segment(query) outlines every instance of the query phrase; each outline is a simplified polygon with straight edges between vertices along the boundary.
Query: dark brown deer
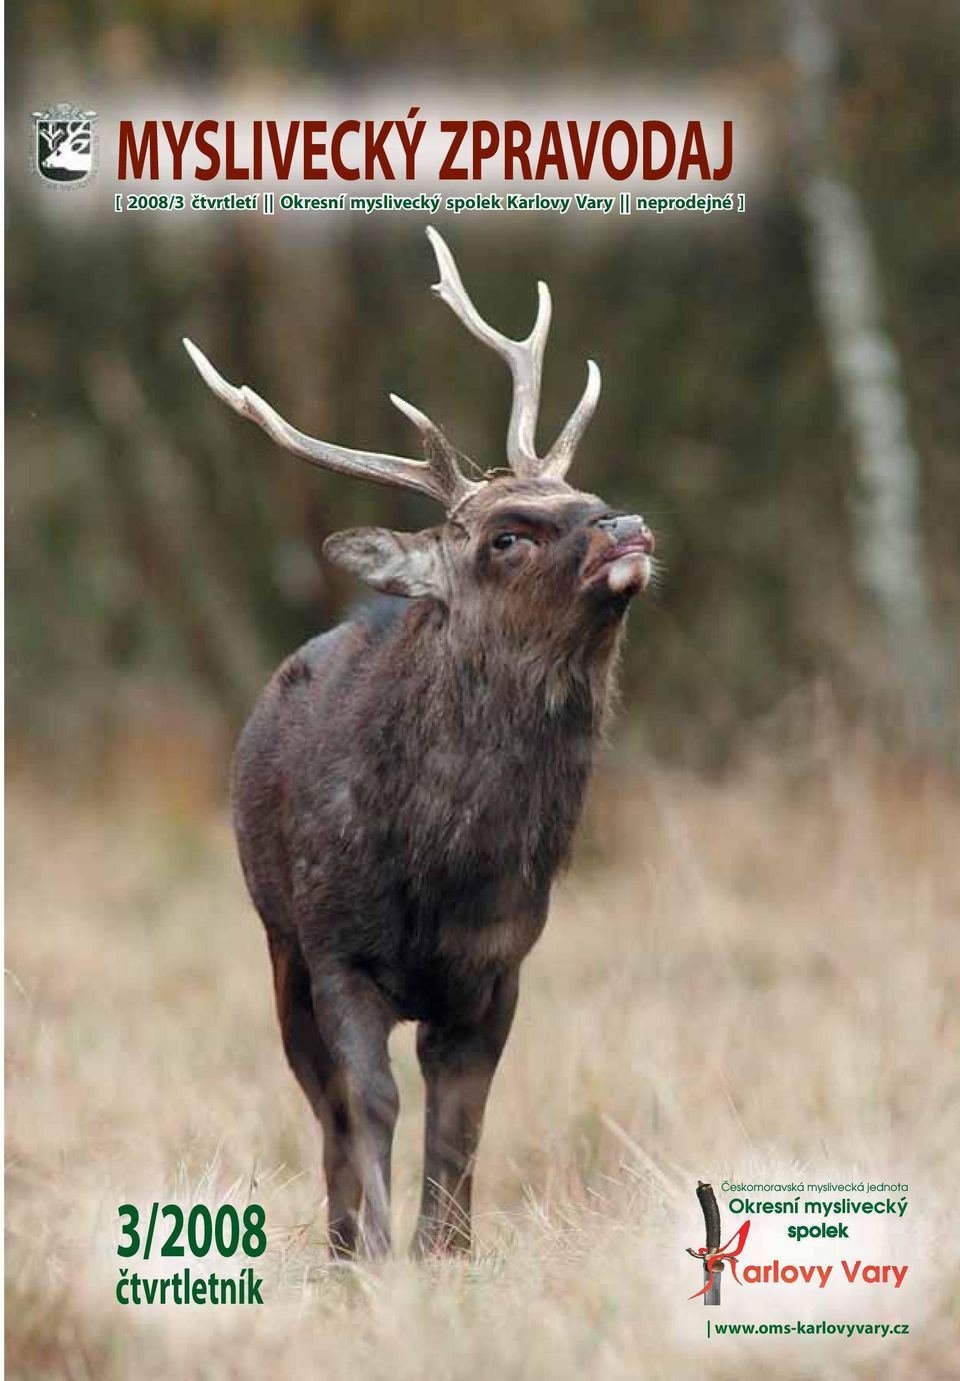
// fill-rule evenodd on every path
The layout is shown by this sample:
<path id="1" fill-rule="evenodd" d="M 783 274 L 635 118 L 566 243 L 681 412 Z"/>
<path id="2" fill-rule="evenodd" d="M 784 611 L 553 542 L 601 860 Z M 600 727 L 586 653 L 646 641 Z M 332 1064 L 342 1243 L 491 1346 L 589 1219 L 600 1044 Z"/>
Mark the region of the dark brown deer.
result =
<path id="1" fill-rule="evenodd" d="M 623 618 L 631 597 L 650 582 L 654 540 L 644 521 L 570 487 L 563 478 L 599 396 L 600 375 L 592 361 L 581 400 L 545 458 L 535 448 L 542 362 L 551 311 L 548 287 L 539 283 L 539 311 L 530 337 L 519 343 L 500 334 L 478 316 L 442 237 L 427 229 L 441 272 L 435 290 L 473 334 L 507 360 L 515 386 L 506 446 L 510 473 L 466 478 L 462 457 L 427 416 L 394 395 L 391 399 L 422 433 L 425 461 L 345 449 L 299 433 L 249 388 L 230 386 L 189 341 L 186 348 L 212 392 L 296 454 L 323 467 L 424 492 L 447 510 L 442 525 L 413 534 L 366 528 L 334 534 L 323 545 L 328 558 L 394 598 L 376 602 L 295 652 L 275 674 L 242 734 L 232 770 L 233 811 L 244 875 L 267 932 L 284 1051 L 323 1129 L 330 1243 L 337 1255 L 389 1250 L 391 1148 L 399 1101 L 388 1054 L 389 1031 L 401 1019 L 418 1022 L 417 1050 L 426 1086 L 425 1166 L 415 1251 L 466 1250 L 470 1244 L 471 1181 L 488 1089 L 515 1015 L 520 965 L 544 927 L 552 881 L 569 853 L 596 741 L 606 713 Z"/>

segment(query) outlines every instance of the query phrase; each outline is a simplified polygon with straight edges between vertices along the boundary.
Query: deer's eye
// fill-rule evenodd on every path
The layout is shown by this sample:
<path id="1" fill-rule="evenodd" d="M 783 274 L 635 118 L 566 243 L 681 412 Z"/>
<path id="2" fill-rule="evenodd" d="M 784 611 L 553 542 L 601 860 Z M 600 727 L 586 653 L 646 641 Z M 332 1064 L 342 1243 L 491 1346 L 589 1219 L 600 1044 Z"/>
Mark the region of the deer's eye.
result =
<path id="1" fill-rule="evenodd" d="M 510 532 L 504 532 L 494 538 L 491 545 L 496 551 L 502 551 L 522 542 L 530 542 L 532 539 L 522 534 Z"/>

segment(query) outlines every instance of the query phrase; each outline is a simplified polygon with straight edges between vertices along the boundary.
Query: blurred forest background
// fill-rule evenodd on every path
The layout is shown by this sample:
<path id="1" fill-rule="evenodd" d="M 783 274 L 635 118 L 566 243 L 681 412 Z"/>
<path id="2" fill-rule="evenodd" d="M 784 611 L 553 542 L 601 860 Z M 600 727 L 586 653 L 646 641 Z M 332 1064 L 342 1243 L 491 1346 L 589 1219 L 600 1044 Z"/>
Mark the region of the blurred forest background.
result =
<path id="1" fill-rule="evenodd" d="M 659 757 L 713 766 L 731 760 L 745 741 L 826 704 L 845 721 L 873 724 L 908 748 L 955 738 L 960 480 L 960 295 L 957 288 L 957 226 L 960 221 L 960 9 L 945 0 L 846 0 L 817 17 L 804 0 L 750 0 L 733 8 L 694 1 L 424 5 L 160 0 L 101 5 L 45 0 L 8 7 L 8 144 L 18 160 L 39 70 L 64 91 L 134 90 L 155 75 L 232 90 L 412 64 L 453 76 L 494 69 L 520 84 L 533 71 L 704 76 L 755 96 L 768 152 L 764 181 L 743 217 L 683 217 L 598 238 L 557 233 L 539 216 L 500 244 L 468 217 L 441 223 L 482 312 L 511 334 L 527 332 L 538 275 L 551 282 L 556 308 L 546 367 L 543 436 L 552 433 L 578 393 L 588 352 L 604 365 L 604 394 L 573 473 L 574 482 L 646 514 L 657 530 L 667 576 L 651 607 L 633 615 L 620 737 Z M 430 296 L 434 268 L 419 219 L 345 218 L 345 234 L 293 249 L 263 216 L 225 216 L 196 237 L 159 234 L 153 217 L 100 217 L 95 231 L 38 213 L 36 189 L 10 179 L 7 251 L 7 710 L 12 761 L 100 778 L 153 744 L 161 767 L 179 737 L 217 781 L 236 726 L 277 660 L 315 630 L 333 623 L 359 592 L 317 558 L 326 533 L 364 520 L 417 528 L 437 520 L 429 503 L 300 466 L 209 398 L 178 344 L 189 331 L 232 380 L 248 380 L 303 429 L 346 444 L 405 452 L 413 435 L 384 399 L 389 388 L 417 401 L 478 461 L 500 464 L 509 396 L 506 375 Z"/>

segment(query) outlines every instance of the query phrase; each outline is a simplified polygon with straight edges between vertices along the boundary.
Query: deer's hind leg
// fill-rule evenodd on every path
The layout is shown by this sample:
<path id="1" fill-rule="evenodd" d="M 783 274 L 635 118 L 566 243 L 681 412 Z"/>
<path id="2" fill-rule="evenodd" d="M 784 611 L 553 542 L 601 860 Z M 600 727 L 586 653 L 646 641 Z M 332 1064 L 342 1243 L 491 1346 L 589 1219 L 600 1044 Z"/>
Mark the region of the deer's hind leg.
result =
<path id="1" fill-rule="evenodd" d="M 379 992 L 366 976 L 346 969 L 321 967 L 312 977 L 296 937 L 269 936 L 278 1014 L 286 1056 L 323 1130 L 324 1167 L 328 1196 L 328 1231 L 332 1253 L 337 1256 L 382 1255 L 390 1248 L 390 1214 L 389 1201 L 392 1139 L 400 1102 L 390 1069 L 387 1041 L 393 1018 Z"/>

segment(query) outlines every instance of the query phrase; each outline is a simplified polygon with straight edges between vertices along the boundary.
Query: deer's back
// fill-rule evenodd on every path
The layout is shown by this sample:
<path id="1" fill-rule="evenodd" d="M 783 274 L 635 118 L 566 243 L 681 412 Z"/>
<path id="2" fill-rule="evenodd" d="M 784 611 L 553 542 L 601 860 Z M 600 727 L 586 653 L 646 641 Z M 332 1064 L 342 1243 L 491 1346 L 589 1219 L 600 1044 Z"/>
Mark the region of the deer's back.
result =
<path id="1" fill-rule="evenodd" d="M 300 817 L 305 790 L 320 800 L 336 797 L 349 741 L 349 721 L 365 665 L 376 646 L 387 634 L 408 601 L 385 599 L 373 601 L 353 618 L 310 640 L 284 661 L 272 677 L 245 726 L 234 756 L 231 787 L 232 812 L 243 871 L 254 903 L 268 928 L 292 929 L 298 864 L 296 834 L 311 822 Z"/>

